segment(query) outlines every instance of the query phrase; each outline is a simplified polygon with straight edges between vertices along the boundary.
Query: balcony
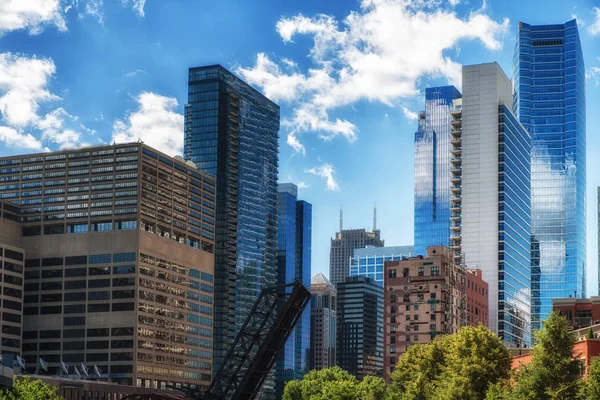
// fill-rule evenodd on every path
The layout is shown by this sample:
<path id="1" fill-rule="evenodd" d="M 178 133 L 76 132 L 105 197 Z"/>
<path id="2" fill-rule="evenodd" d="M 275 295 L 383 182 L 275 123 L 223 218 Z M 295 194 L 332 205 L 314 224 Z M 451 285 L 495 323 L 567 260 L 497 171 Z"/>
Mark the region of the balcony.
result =
<path id="1" fill-rule="evenodd" d="M 452 127 L 460 127 L 462 124 L 462 119 L 453 119 L 451 122 Z"/>
<path id="2" fill-rule="evenodd" d="M 450 153 L 455 156 L 460 156 L 462 153 L 462 147 L 460 146 L 458 146 L 451 149 Z"/>

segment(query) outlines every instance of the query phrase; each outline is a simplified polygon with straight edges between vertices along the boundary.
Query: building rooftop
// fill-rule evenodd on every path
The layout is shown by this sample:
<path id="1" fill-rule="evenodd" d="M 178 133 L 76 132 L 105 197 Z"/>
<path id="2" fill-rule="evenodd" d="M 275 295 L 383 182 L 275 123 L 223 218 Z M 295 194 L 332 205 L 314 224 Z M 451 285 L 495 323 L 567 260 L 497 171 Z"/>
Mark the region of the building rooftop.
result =
<path id="1" fill-rule="evenodd" d="M 311 285 L 325 285 L 333 287 L 335 286 L 321 273 L 319 273 L 312 277 L 311 281 Z"/>
<path id="2" fill-rule="evenodd" d="M 370 246 L 363 248 L 354 249 L 354 257 L 381 256 L 404 255 L 408 257 L 412 257 L 414 252 L 414 245 L 406 245 L 404 246 L 388 246 L 382 247 Z"/>

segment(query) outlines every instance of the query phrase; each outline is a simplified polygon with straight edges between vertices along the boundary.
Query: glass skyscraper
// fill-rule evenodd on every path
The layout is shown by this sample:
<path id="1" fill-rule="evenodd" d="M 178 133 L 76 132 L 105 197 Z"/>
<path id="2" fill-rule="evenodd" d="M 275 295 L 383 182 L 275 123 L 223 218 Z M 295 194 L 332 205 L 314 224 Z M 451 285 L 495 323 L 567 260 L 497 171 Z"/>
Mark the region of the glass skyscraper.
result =
<path id="1" fill-rule="evenodd" d="M 462 94 L 453 86 L 426 88 L 425 111 L 419 114 L 418 130 L 415 134 L 414 173 L 415 196 L 414 201 L 414 253 L 418 255 L 425 255 L 427 246 L 438 245 L 449 246 L 450 228 L 450 174 L 451 142 L 451 111 L 453 100 L 460 98 Z"/>
<path id="2" fill-rule="evenodd" d="M 535 26 L 520 22 L 513 61 L 514 97 L 513 110 L 524 127 L 530 132 L 532 144 L 531 159 L 531 201 L 533 246 L 532 271 L 532 329 L 540 329 L 540 323 L 552 309 L 551 298 L 586 297 L 586 122 L 585 67 L 576 20 L 564 24 Z"/>
<path id="3" fill-rule="evenodd" d="M 312 205 L 304 201 L 297 201 L 297 186 L 290 183 L 283 183 L 278 186 L 278 217 L 277 240 L 277 284 L 284 284 L 290 283 L 300 279 L 306 287 L 310 289 L 311 281 L 311 250 L 312 228 Z M 276 377 L 275 393 L 277 399 L 282 398 L 285 385 L 290 380 L 300 379 L 308 372 L 310 351 L 310 310 L 305 310 L 284 347 L 278 356 L 275 369 Z"/>
<path id="4" fill-rule="evenodd" d="M 279 107 L 274 103 L 221 66 L 190 68 L 188 103 L 185 108 L 185 158 L 194 162 L 200 170 L 216 176 L 217 185 L 216 202 L 215 278 L 214 372 L 218 370 L 228 350 L 248 315 L 261 290 L 276 283 L 277 232 L 277 188 Z M 267 391 L 274 382 L 266 383 Z"/>

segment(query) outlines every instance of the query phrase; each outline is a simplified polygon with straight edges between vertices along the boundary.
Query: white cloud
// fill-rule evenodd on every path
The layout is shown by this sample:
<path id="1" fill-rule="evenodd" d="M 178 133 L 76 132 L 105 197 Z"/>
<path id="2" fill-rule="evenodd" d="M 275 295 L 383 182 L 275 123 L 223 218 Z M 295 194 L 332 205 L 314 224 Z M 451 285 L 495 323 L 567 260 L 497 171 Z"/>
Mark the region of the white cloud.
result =
<path id="1" fill-rule="evenodd" d="M 80 146 L 81 133 L 65 127 L 67 121 L 76 122 L 78 118 L 69 114 L 64 108 L 60 107 L 45 115 L 44 118 L 37 122 L 38 129 L 42 131 L 42 140 L 58 144 L 60 149 L 72 148 L 76 148 Z M 91 134 L 93 133 L 83 125 L 81 123 L 79 127 Z"/>
<path id="2" fill-rule="evenodd" d="M 300 189 L 305 189 L 310 187 L 311 186 L 307 183 L 303 181 L 299 182 L 298 181 L 297 187 Z"/>
<path id="3" fill-rule="evenodd" d="M 0 141 L 7 147 L 15 148 L 36 149 L 42 149 L 42 145 L 40 141 L 35 138 L 35 137 L 28 133 L 26 134 L 13 128 L 4 126 L 0 126 Z"/>
<path id="4" fill-rule="evenodd" d="M 410 110 L 405 106 L 401 106 L 401 108 L 406 119 L 407 119 L 410 121 L 416 121 L 418 118 L 418 113 L 414 112 Z"/>
<path id="5" fill-rule="evenodd" d="M 125 77 L 128 78 L 132 78 L 138 75 L 139 74 L 143 74 L 147 73 L 146 71 L 139 69 L 135 69 L 137 70 L 128 71 L 130 72 L 125 73 Z"/>
<path id="6" fill-rule="evenodd" d="M 103 4 L 103 0 L 87 0 L 84 7 L 84 14 L 89 15 L 95 18 L 101 24 L 103 24 L 103 10 L 102 12 Z"/>
<path id="7" fill-rule="evenodd" d="M 594 80 L 595 84 L 596 87 L 600 85 L 600 81 L 599 81 L 598 77 L 600 77 L 600 67 L 593 67 L 589 69 L 588 69 L 585 74 L 586 80 Z"/>
<path id="8" fill-rule="evenodd" d="M 595 16 L 594 20 L 592 24 L 588 26 L 588 30 L 593 36 L 600 34 L 600 10 L 599 6 L 594 8 Z"/>
<path id="9" fill-rule="evenodd" d="M 142 92 L 136 99 L 139 106 L 138 110 L 131 113 L 124 120 L 116 120 L 113 125 L 113 134 L 112 141 L 119 143 L 128 142 L 134 142 L 140 139 L 149 145 L 170 155 L 182 154 L 184 138 L 183 132 L 184 116 L 174 111 L 179 106 L 176 99 L 149 92 Z"/>
<path id="10" fill-rule="evenodd" d="M 41 33 L 46 25 L 54 25 L 61 31 L 67 31 L 66 23 L 62 14 L 60 0 L 2 0 L 0 3 L 0 34 L 21 29 L 28 29 L 31 35 L 35 35 Z"/>
<path id="11" fill-rule="evenodd" d="M 449 0 L 450 5 L 454 7 L 456 7 L 460 2 L 460 0 Z"/>
<path id="12" fill-rule="evenodd" d="M 331 164 L 326 163 L 318 167 L 314 167 L 305 171 L 307 173 L 323 178 L 326 182 L 326 186 L 328 190 L 335 191 L 339 191 L 340 187 L 334 177 L 335 171 Z"/>
<path id="13" fill-rule="evenodd" d="M 16 55 L 9 53 L 0 53 L 0 112 L 4 120 L 11 125 L 22 126 L 35 122 L 38 118 L 38 110 L 40 103 L 60 99 L 59 97 L 51 93 L 47 88 L 50 79 L 56 69 L 54 63 L 51 59 L 39 59 L 34 57 L 30 58 L 22 55 Z"/>
<path id="14" fill-rule="evenodd" d="M 287 59 L 277 62 L 264 53 L 258 53 L 254 66 L 237 68 L 237 72 L 248 82 L 261 88 L 265 95 L 275 101 L 288 103 L 293 106 L 292 116 L 281 123 L 288 133 L 288 144 L 301 153 L 304 149 L 299 139 L 300 134 L 310 131 L 317 132 L 321 138 L 328 140 L 341 135 L 351 142 L 357 139 L 358 128 L 348 120 L 332 117 L 333 110 L 365 100 L 395 106 L 398 101 L 418 94 L 417 83 L 422 77 L 446 77 L 451 83 L 460 84 L 461 66 L 443 52 L 453 48 L 462 40 L 479 40 L 486 49 L 498 50 L 502 49 L 502 37 L 508 28 L 509 21 L 496 22 L 481 11 L 474 12 L 463 19 L 450 9 L 439 7 L 440 1 L 422 0 L 411 2 L 404 0 L 362 0 L 359 10 L 351 12 L 340 24 L 334 17 L 326 15 L 307 17 L 301 14 L 290 18 L 281 18 L 275 27 L 283 41 L 291 44 L 296 35 L 309 35 L 314 41 L 309 53 L 312 66 L 305 71 L 300 70 L 295 61 Z"/>
<path id="15" fill-rule="evenodd" d="M 139 17 L 145 17 L 145 13 L 144 9 L 146 1 L 147 0 L 121 0 L 122 5 L 127 6 L 131 1 L 133 10 Z"/>

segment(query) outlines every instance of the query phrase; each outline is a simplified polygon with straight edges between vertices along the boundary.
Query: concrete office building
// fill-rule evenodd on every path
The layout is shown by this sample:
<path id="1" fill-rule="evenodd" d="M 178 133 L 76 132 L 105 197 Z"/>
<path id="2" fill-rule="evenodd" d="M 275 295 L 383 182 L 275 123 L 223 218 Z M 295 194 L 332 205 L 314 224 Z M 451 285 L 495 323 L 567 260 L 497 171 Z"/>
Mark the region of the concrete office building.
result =
<path id="1" fill-rule="evenodd" d="M 391 246 L 379 247 L 369 246 L 367 247 L 354 250 L 354 254 L 350 261 L 349 276 L 365 276 L 370 278 L 383 287 L 384 283 L 384 263 L 388 261 L 399 261 L 413 256 L 414 250 L 414 246 Z"/>
<path id="2" fill-rule="evenodd" d="M 311 281 L 311 322 L 310 351 L 311 356 L 310 369 L 314 369 L 318 370 L 335 366 L 336 364 L 336 314 L 337 292 L 335 287 L 323 274 L 319 273 L 314 276 Z"/>
<path id="3" fill-rule="evenodd" d="M 530 276 L 532 246 L 531 231 L 530 136 L 512 113 L 512 84 L 496 62 L 463 67 L 463 83 L 462 106 L 453 113 L 453 136 L 460 137 L 461 153 L 453 155 L 456 159 L 454 168 L 460 175 L 460 180 L 453 183 L 454 192 L 453 215 L 460 214 L 460 242 L 451 241 L 451 250 L 462 252 L 462 265 L 482 271 L 483 280 L 489 284 L 489 327 L 501 337 L 506 344 L 512 347 L 528 347 L 531 343 L 531 323 Z"/>
<path id="4" fill-rule="evenodd" d="M 31 155 L 0 158 L 0 197 L 21 207 L 21 248 L 25 249 L 25 269 L 22 350 L 30 374 L 41 358 L 48 363 L 49 374 L 56 374 L 61 359 L 70 366 L 69 373 L 74 374 L 73 367 L 83 363 L 90 367 L 96 365 L 102 370 L 102 380 L 150 388 L 189 387 L 207 386 L 212 372 L 215 180 L 179 159 L 170 157 L 139 143 Z"/>
<path id="5" fill-rule="evenodd" d="M 350 276 L 350 259 L 354 254 L 354 250 L 364 248 L 368 246 L 379 247 L 384 247 L 384 242 L 380 237 L 380 231 L 376 229 L 370 232 L 365 229 L 358 229 L 344 230 L 342 218 L 340 216 L 340 231 L 336 233 L 336 237 L 331 239 L 330 248 L 330 277 L 332 284 L 336 285 L 341 282 L 344 282 L 346 277 Z"/>
<path id="6" fill-rule="evenodd" d="M 336 359 L 337 365 L 357 378 L 361 379 L 367 376 L 376 376 L 383 377 L 384 367 L 383 353 L 384 303 L 383 288 L 368 277 L 347 277 L 345 281 L 337 284 L 337 336 Z"/>
<path id="7" fill-rule="evenodd" d="M 23 287 L 24 283 L 23 276 L 24 269 L 25 251 L 20 245 L 21 231 L 20 221 L 21 213 L 20 207 L 10 204 L 0 202 L 0 311 L 0 324 L 1 328 L 0 341 L 0 355 L 15 355 L 20 354 L 21 350 L 22 319 L 23 301 Z"/>
<path id="8" fill-rule="evenodd" d="M 429 343 L 438 335 L 456 333 L 460 327 L 466 324 L 466 304 L 465 271 L 459 266 L 454 264 L 452 251 L 445 246 L 432 246 L 427 248 L 427 257 L 420 256 L 401 261 L 385 262 L 386 277 L 384 291 L 385 300 L 384 331 L 384 377 L 388 383 L 399 358 L 412 343 Z"/>

